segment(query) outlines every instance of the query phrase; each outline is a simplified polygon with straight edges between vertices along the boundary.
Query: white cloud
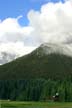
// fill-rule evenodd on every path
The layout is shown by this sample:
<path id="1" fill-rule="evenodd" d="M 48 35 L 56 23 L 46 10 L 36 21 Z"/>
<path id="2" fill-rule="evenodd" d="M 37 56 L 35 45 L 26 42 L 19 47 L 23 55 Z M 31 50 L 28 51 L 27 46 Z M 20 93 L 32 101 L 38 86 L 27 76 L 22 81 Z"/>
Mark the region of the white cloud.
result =
<path id="1" fill-rule="evenodd" d="M 32 27 L 21 27 L 18 22 L 18 19 L 20 18 L 14 19 L 16 18 L 8 18 L 3 21 L 1 21 L 0 26 L 0 41 L 6 42 L 9 41 L 14 41 L 12 42 L 17 41 L 23 41 L 24 38 L 29 35 L 32 30 Z"/>
<path id="2" fill-rule="evenodd" d="M 0 53 L 5 51 L 6 52 L 13 54 L 11 53 L 13 53 L 18 56 L 21 56 L 31 52 L 32 50 L 36 48 L 37 47 L 25 45 L 27 43 L 24 41 L 27 41 L 27 37 L 30 38 L 30 34 L 33 30 L 33 28 L 29 26 L 27 27 L 21 27 L 18 22 L 18 20 L 23 16 L 20 16 L 16 18 L 8 18 L 3 21 L 0 22 Z M 30 43 L 31 45 L 31 42 Z"/>
<path id="3" fill-rule="evenodd" d="M 28 13 L 29 25 L 25 27 L 21 27 L 18 21 L 22 16 L 18 16 L 17 18 L 8 18 L 2 21 L 0 19 L 0 52 L 4 51 L 14 53 L 20 56 L 28 53 L 35 49 L 37 46 L 44 42 L 55 43 L 72 43 L 72 2 L 70 1 L 66 1 L 65 3 L 61 3 L 61 2 L 55 4 L 53 3 L 48 3 L 42 6 L 40 10 L 41 11 L 39 11 L 32 10 Z"/>
<path id="4" fill-rule="evenodd" d="M 40 11 L 36 11 L 32 10 L 28 13 L 28 17 L 30 21 L 30 27 L 31 25 L 34 29 L 33 33 L 32 35 L 36 36 L 40 42 L 44 42 L 55 43 L 64 43 L 68 42 L 67 43 L 70 41 L 71 43 L 72 39 L 72 3 L 71 1 L 67 1 L 64 3 L 59 2 L 55 4 L 56 3 L 48 3 L 42 6 Z"/>
<path id="5" fill-rule="evenodd" d="M 16 54 L 17 56 L 21 56 L 30 52 L 33 50 L 34 50 L 35 47 L 23 46 L 25 45 L 21 42 L 17 42 L 15 43 L 11 42 L 13 43 L 9 42 L 7 43 L 1 43 L 0 46 L 0 52 L 5 52 L 13 54 Z"/>

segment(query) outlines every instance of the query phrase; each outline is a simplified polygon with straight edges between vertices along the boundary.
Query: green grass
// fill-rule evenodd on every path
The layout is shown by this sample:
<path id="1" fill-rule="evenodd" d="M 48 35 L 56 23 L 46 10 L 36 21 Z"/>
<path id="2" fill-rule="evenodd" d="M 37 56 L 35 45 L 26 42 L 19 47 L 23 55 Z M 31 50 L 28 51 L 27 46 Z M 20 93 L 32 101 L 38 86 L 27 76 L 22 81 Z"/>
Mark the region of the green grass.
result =
<path id="1" fill-rule="evenodd" d="M 69 102 L 65 103 L 66 102 L 61 103 L 49 102 L 25 102 L 11 101 L 0 101 L 1 107 L 0 108 L 72 108 L 72 103 L 67 103 Z"/>

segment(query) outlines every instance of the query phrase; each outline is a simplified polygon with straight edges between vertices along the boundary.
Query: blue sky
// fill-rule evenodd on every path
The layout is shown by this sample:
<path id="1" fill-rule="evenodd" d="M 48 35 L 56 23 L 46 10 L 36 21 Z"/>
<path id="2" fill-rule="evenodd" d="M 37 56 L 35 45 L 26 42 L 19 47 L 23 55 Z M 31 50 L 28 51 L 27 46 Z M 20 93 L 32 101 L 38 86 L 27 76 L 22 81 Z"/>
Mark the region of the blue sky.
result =
<path id="1" fill-rule="evenodd" d="M 14 16 L 14 18 L 20 16 L 21 15 L 24 17 L 19 20 L 20 25 L 24 26 L 28 25 L 27 13 L 32 9 L 36 10 L 40 10 L 40 9 L 43 4 L 45 4 L 50 1 L 51 2 L 55 2 L 53 3 L 60 1 L 58 0 L 0 0 L 0 19 L 3 20 L 9 17 L 13 18 Z"/>

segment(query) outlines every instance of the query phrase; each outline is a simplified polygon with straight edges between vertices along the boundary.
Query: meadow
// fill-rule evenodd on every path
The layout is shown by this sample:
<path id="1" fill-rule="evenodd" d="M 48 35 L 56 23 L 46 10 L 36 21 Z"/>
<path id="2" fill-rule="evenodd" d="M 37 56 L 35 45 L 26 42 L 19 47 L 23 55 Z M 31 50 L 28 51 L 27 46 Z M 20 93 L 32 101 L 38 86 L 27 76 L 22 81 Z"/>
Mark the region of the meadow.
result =
<path id="1" fill-rule="evenodd" d="M 22 102 L 18 101 L 0 101 L 0 108 L 72 108 L 72 103 L 71 102 L 67 103 L 69 102 L 59 102 L 61 103 L 57 102 L 24 102 L 20 101 Z"/>

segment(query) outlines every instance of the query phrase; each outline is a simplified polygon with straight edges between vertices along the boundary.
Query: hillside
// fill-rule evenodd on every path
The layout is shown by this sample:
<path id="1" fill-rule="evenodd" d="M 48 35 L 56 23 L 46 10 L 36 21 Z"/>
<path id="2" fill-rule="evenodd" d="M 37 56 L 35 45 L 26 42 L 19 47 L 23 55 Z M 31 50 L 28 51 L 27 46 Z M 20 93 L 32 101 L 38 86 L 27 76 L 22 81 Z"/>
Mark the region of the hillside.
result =
<path id="1" fill-rule="evenodd" d="M 56 79 L 60 79 L 72 77 L 72 57 L 70 56 L 68 56 L 64 53 L 68 52 L 68 49 L 67 51 L 64 47 L 55 45 L 50 45 L 50 44 L 48 45 L 44 44 L 46 45 L 42 45 L 30 54 L 27 55 L 19 58 L 9 63 L 5 64 L 1 66 L 0 67 L 0 80 L 7 79 L 27 79 L 42 78 L 49 79 L 47 78 Z M 64 48 L 65 50 L 64 52 Z"/>

